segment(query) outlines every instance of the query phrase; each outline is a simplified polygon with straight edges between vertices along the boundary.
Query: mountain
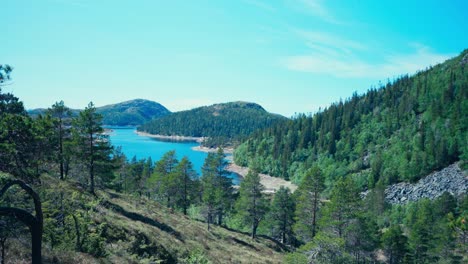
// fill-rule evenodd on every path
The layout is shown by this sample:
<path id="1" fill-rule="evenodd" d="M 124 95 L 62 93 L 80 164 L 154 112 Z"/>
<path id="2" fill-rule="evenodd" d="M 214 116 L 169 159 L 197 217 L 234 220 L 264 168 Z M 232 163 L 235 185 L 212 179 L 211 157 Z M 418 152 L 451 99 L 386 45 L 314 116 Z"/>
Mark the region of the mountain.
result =
<path id="1" fill-rule="evenodd" d="M 97 108 L 97 112 L 103 115 L 103 125 L 120 126 L 137 126 L 149 121 L 154 118 L 165 116 L 171 113 L 167 108 L 156 102 L 151 101 L 142 99 L 136 99 L 128 101 L 115 104 L 103 106 Z"/>
<path id="2" fill-rule="evenodd" d="M 172 135 L 198 137 L 209 137 L 204 144 L 210 146 L 232 144 L 246 137 L 256 130 L 274 125 L 278 123 L 286 122 L 288 119 L 279 115 L 269 113 L 261 106 L 257 104 L 248 102 L 230 102 L 228 103 L 216 104 L 209 106 L 205 106 L 185 111 L 177 112 L 167 116 L 153 120 L 139 127 L 138 130 L 153 134 L 164 135 Z"/>
<path id="3" fill-rule="evenodd" d="M 97 107 L 97 112 L 103 116 L 103 124 L 109 126 L 137 126 L 149 121 L 154 118 L 162 117 L 171 113 L 167 108 L 156 102 L 142 99 L 135 99 L 115 104 L 107 105 L 101 107 Z M 45 113 L 47 109 L 41 108 L 29 110 L 27 111 L 31 116 L 35 116 Z M 77 109 L 71 109 L 72 116 L 77 116 L 81 110 Z"/>
<path id="4" fill-rule="evenodd" d="M 289 121 L 259 131 L 240 145 L 234 153 L 235 162 L 239 165 L 246 166 L 252 161 L 256 161 L 264 173 L 300 182 L 307 170 L 313 165 L 321 167 L 330 188 L 336 179 L 351 175 L 362 188 L 371 188 L 377 184 L 387 185 L 403 181 L 413 182 L 437 169 L 441 169 L 461 159 L 464 167 L 468 160 L 468 146 L 466 142 L 468 135 L 468 72 L 466 68 L 468 61 L 468 50 L 464 50 L 460 55 L 441 64 L 431 67 L 412 76 L 405 75 L 377 89 L 371 89 L 363 95 L 354 94 L 351 98 L 333 104 L 324 110 L 312 116 L 300 115 Z"/>

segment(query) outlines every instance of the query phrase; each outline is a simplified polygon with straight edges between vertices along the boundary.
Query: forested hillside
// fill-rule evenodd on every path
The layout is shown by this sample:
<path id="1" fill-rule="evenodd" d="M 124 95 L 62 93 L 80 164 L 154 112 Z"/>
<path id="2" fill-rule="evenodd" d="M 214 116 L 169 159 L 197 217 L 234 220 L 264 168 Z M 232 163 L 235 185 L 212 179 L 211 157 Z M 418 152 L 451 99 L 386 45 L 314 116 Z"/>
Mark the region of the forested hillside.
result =
<path id="1" fill-rule="evenodd" d="M 278 123 L 282 123 L 287 120 L 285 117 L 269 113 L 259 105 L 254 103 L 240 102 L 232 102 L 230 103 L 218 104 L 196 108 L 191 110 L 174 113 L 168 116 L 156 119 L 145 124 L 139 127 L 138 130 L 153 134 L 164 135 L 172 135 L 198 137 L 210 137 L 203 144 L 211 147 L 220 145 L 233 144 L 245 138 L 257 129 L 268 127 Z"/>
<path id="2" fill-rule="evenodd" d="M 140 99 L 136 99 L 127 101 L 115 104 L 107 105 L 100 107 L 96 107 L 98 113 L 103 116 L 103 124 L 107 126 L 135 126 L 143 124 L 155 118 L 169 115 L 171 112 L 159 103 L 148 100 Z M 28 111 L 29 114 L 34 117 L 40 114 L 44 115 L 48 109 L 39 108 L 41 109 L 33 109 Z M 73 109 L 69 109 L 71 116 L 77 116 L 81 110 Z"/>
<path id="3" fill-rule="evenodd" d="M 171 112 L 166 108 L 160 104 L 152 101 L 141 99 L 136 99 L 115 104 L 97 107 L 97 112 L 103 116 L 103 124 L 113 126 L 135 126 L 143 124 L 153 119 L 165 116 L 170 114 Z"/>
<path id="4" fill-rule="evenodd" d="M 308 168 L 315 164 L 323 170 L 329 187 L 338 179 L 350 174 L 359 184 L 361 188 L 372 187 L 379 183 L 386 185 L 401 181 L 415 181 L 434 170 L 442 168 L 458 160 L 465 164 L 468 158 L 468 70 L 468 49 L 457 57 L 419 72 L 413 76 L 402 76 L 362 95 L 354 94 L 347 100 L 338 102 L 311 116 L 299 115 L 289 122 L 276 125 L 257 132 L 235 150 L 235 163 L 245 166 L 254 161 L 264 173 L 300 182 Z"/>

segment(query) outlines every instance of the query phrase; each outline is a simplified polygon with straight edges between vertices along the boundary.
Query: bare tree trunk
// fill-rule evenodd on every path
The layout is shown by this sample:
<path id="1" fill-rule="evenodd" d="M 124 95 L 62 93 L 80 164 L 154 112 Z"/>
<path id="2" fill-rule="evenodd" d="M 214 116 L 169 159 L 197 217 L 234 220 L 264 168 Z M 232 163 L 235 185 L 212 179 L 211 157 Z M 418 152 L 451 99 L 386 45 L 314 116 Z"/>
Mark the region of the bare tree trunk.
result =
<path id="1" fill-rule="evenodd" d="M 38 264 L 42 263 L 41 249 L 42 247 L 43 220 L 42 207 L 38 194 L 29 186 L 23 182 L 19 180 L 14 180 L 6 183 L 4 187 L 0 191 L 0 197 L 2 197 L 9 188 L 15 185 L 17 185 L 29 194 L 33 199 L 34 204 L 35 208 L 35 216 L 34 216 L 25 210 L 17 208 L 9 207 L 0 207 L 0 216 L 7 216 L 15 218 L 23 223 L 28 226 L 31 233 L 32 253 L 32 264 Z"/>

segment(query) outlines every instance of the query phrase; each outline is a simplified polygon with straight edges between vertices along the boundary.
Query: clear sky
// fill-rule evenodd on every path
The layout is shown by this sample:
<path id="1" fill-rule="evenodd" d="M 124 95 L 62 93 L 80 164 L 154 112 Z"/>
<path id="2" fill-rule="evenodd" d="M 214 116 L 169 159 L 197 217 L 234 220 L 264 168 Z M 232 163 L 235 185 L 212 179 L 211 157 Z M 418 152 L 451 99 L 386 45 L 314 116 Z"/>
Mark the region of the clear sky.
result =
<path id="1" fill-rule="evenodd" d="M 209 104 L 239 100 L 257 102 L 269 111 L 289 116 L 295 113 L 309 113 L 336 101 L 350 97 L 354 91 L 362 93 L 372 86 L 406 73 L 413 73 L 457 55 L 468 46 L 468 0 L 387 1 L 369 0 L 172 0 L 1 0 L 0 8 L 2 31 L 0 38 L 0 62 L 12 65 L 14 82 L 2 89 L 21 98 L 27 108 L 48 107 L 61 99 L 71 108 L 84 108 L 91 100 L 98 106 L 138 98 L 150 99 L 159 102 L 173 112 Z"/>

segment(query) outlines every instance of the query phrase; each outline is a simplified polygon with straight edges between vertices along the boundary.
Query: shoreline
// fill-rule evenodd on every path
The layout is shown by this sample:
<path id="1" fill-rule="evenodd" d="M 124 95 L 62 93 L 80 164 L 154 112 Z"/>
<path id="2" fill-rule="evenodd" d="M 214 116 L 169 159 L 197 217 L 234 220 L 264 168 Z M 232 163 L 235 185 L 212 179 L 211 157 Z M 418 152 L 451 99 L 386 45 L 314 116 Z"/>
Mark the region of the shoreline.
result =
<path id="1" fill-rule="evenodd" d="M 289 181 L 279 178 L 264 174 L 259 174 L 260 178 L 260 182 L 265 188 L 264 193 L 274 193 L 282 186 L 286 187 L 290 189 L 292 193 L 298 188 L 298 186 Z M 231 162 L 226 168 L 227 171 L 234 173 L 244 178 L 247 174 L 249 172 L 249 168 L 239 166 Z"/>
<path id="2" fill-rule="evenodd" d="M 264 193 L 274 193 L 282 186 L 289 188 L 293 193 L 297 188 L 298 186 L 289 181 L 279 178 L 275 177 L 265 174 L 259 174 L 261 183 L 265 188 Z M 135 131 L 136 135 L 143 136 L 165 141 L 184 142 L 196 142 L 200 144 L 207 138 L 203 137 L 198 137 L 176 136 L 157 135 L 139 131 Z M 230 172 L 238 175 L 244 179 L 249 171 L 249 168 L 239 166 L 233 163 L 232 156 L 227 156 L 229 163 L 225 169 Z M 216 153 L 218 148 L 210 148 L 199 145 L 191 148 L 192 150 L 201 152 L 212 153 Z M 225 148 L 223 153 L 227 154 L 232 155 L 235 149 L 231 148 Z"/>
<path id="3" fill-rule="evenodd" d="M 206 147 L 199 145 L 200 146 L 195 146 L 191 148 L 192 150 L 201 152 L 210 153 L 216 153 L 218 149 L 219 148 L 212 148 Z M 224 153 L 227 154 L 233 154 L 234 150 L 233 148 L 223 148 Z"/>
<path id="4" fill-rule="evenodd" d="M 203 137 L 199 137 L 181 136 L 173 136 L 161 135 L 146 133 L 148 132 L 135 131 L 136 134 L 140 136 L 150 137 L 151 138 L 168 141 L 193 142 L 201 143 L 207 138 Z"/>

